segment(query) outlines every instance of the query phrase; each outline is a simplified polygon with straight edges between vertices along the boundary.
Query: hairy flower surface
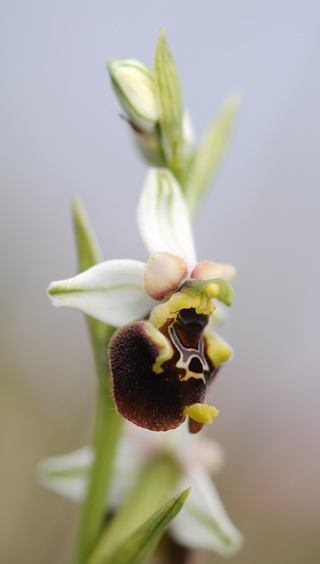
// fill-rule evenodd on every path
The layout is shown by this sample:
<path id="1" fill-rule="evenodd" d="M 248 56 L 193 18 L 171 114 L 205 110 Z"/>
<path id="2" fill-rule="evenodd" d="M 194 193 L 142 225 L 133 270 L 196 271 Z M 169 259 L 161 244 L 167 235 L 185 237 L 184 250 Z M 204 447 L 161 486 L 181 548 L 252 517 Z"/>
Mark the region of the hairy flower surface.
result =
<path id="1" fill-rule="evenodd" d="M 228 281 L 234 276 L 234 267 L 207 262 L 197 263 L 188 209 L 181 188 L 172 173 L 167 169 L 153 169 L 148 173 L 139 204 L 137 217 L 140 234 L 150 254 L 148 263 L 131 260 L 113 260 L 100 263 L 70 279 L 51 283 L 47 291 L 54 305 L 72 307 L 113 326 L 120 328 L 110 342 L 110 363 L 113 381 L 114 396 L 118 411 L 127 419 L 139 426 L 156 431 L 163 431 L 176 428 L 189 416 L 189 427 L 191 432 L 198 432 L 205 423 L 211 423 L 218 412 L 214 407 L 204 404 L 207 387 L 215 377 L 222 363 L 228 360 L 232 353 L 231 348 L 207 326 L 216 308 L 215 299 L 231 306 L 233 291 Z"/>
<path id="2" fill-rule="evenodd" d="M 178 469 L 178 478 L 173 494 L 186 487 L 192 486 L 190 494 L 182 510 L 170 526 L 169 534 L 180 544 L 188 547 L 214 551 L 223 556 L 233 556 L 242 546 L 242 535 L 233 524 L 227 514 L 213 482 L 210 476 L 220 469 L 224 461 L 223 449 L 216 441 L 208 439 L 202 434 L 195 436 L 188 433 L 185 426 L 168 432 L 155 434 L 127 423 L 117 450 L 111 487 L 111 505 L 112 511 L 120 506 L 144 465 L 160 456 L 171 456 Z M 93 453 L 91 447 L 85 447 L 74 452 L 64 455 L 45 459 L 38 465 L 38 479 L 43 486 L 75 501 L 82 501 L 86 495 L 87 483 L 93 458 Z"/>

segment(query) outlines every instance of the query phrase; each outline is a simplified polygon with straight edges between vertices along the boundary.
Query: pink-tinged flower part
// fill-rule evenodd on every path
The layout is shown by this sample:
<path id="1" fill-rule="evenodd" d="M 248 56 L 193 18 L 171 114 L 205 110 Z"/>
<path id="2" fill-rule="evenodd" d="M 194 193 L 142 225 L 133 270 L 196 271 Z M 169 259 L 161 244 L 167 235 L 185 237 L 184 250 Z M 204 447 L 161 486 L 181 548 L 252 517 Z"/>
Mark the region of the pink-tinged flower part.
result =
<path id="1" fill-rule="evenodd" d="M 147 295 L 156 300 L 159 301 L 163 300 L 166 296 L 178 288 L 187 276 L 188 268 L 183 258 L 167 253 L 162 252 L 153 254 L 146 265 L 143 276 L 144 282 L 144 288 Z"/>
<path id="2" fill-rule="evenodd" d="M 192 272 L 191 277 L 201 280 L 206 280 L 216 278 L 221 278 L 227 281 L 231 281 L 234 277 L 236 273 L 235 269 L 232 265 L 219 264 L 208 261 L 204 261 L 197 264 Z"/>
<path id="3" fill-rule="evenodd" d="M 216 376 L 221 365 L 231 357 L 233 350 L 208 328 L 209 321 L 214 315 L 216 299 L 230 307 L 233 291 L 228 281 L 234 274 L 234 269 L 228 265 L 220 265 L 208 262 L 197 264 L 189 213 L 183 193 L 176 179 L 168 169 L 155 169 L 149 171 L 141 194 L 137 215 L 139 229 L 143 240 L 151 256 L 147 263 L 131 260 L 115 260 L 102 262 L 69 279 L 51 283 L 48 290 L 53 305 L 72 307 L 119 329 L 112 339 L 110 345 L 110 361 L 114 397 L 118 411 L 127 419 L 139 426 L 156 431 L 165 431 L 176 428 L 189 416 L 189 430 L 195 434 L 207 423 L 211 423 L 218 414 L 217 409 L 204 403 L 207 389 Z"/>

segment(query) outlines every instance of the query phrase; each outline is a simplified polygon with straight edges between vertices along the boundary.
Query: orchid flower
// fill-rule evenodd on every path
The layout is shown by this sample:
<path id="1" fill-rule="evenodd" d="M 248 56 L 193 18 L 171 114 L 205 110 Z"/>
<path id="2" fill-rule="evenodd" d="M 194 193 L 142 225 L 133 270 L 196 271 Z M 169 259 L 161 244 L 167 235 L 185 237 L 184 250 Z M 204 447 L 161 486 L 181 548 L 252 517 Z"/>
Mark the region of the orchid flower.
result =
<path id="1" fill-rule="evenodd" d="M 204 404 L 206 389 L 216 375 L 222 363 L 232 356 L 232 349 L 206 325 L 216 309 L 215 298 L 229 306 L 232 301 L 232 288 L 228 282 L 234 275 L 234 267 L 207 262 L 197 263 L 188 209 L 183 193 L 173 174 L 167 169 L 151 169 L 147 176 L 138 208 L 137 219 L 140 233 L 150 255 L 147 263 L 131 260 L 112 260 L 100 263 L 70 279 L 51 283 L 47 291 L 54 305 L 75 308 L 103 322 L 120 328 L 111 340 L 109 352 L 115 403 L 120 414 L 137 425 L 155 431 L 163 431 L 176 428 L 189 416 L 189 430 L 197 433 L 205 423 L 210 423 L 218 413 L 215 407 Z"/>
<path id="2" fill-rule="evenodd" d="M 178 477 L 174 493 L 188 486 L 192 486 L 190 494 L 183 508 L 172 523 L 169 532 L 171 536 L 177 543 L 187 547 L 214 551 L 223 556 L 233 556 L 242 546 L 242 536 L 232 523 L 225 510 L 210 475 L 221 469 L 224 459 L 224 453 L 219 443 L 202 435 L 189 435 L 184 424 L 175 430 L 155 434 L 149 431 L 127 423 L 116 453 L 111 489 L 110 509 L 115 510 L 122 502 L 144 465 L 149 461 L 163 455 L 172 457 L 178 468 Z M 81 501 L 85 497 L 88 477 L 94 453 L 89 446 L 65 455 L 44 459 L 38 466 L 38 479 L 43 486 L 74 501 Z"/>

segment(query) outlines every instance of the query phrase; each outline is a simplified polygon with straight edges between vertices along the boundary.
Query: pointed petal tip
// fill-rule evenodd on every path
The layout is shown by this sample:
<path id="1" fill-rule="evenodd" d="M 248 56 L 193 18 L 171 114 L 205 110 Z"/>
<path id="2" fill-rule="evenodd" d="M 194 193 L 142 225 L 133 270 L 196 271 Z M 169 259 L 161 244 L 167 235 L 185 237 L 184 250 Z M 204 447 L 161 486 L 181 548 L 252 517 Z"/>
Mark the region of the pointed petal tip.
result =
<path id="1" fill-rule="evenodd" d="M 60 298 L 59 300 L 59 295 L 61 292 L 62 288 L 61 287 L 61 283 L 64 281 L 54 281 L 49 284 L 49 285 L 46 291 L 46 293 L 50 300 L 52 305 L 55 307 L 59 307 L 63 306 L 63 302 Z"/>

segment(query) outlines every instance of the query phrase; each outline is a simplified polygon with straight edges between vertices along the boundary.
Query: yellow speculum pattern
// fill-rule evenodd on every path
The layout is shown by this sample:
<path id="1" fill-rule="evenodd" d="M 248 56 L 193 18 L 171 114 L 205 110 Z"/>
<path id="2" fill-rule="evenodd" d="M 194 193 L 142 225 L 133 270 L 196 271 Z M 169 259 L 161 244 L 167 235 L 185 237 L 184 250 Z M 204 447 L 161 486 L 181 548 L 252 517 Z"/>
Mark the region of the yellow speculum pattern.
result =
<path id="1" fill-rule="evenodd" d="M 152 369 L 154 373 L 159 374 L 164 371 L 163 364 L 172 358 L 174 353 L 173 340 L 173 333 L 176 334 L 174 327 L 179 312 L 183 309 L 193 309 L 199 314 L 211 316 L 216 307 L 212 300 L 210 290 L 214 283 L 212 283 L 206 287 L 205 291 L 197 292 L 192 288 L 184 287 L 180 290 L 172 294 L 170 298 L 160 304 L 153 309 L 146 327 L 146 331 L 160 350 L 154 363 Z M 205 383 L 205 377 L 203 373 L 198 373 L 191 371 L 188 367 L 188 363 L 183 361 L 181 356 L 176 365 L 177 369 L 181 368 L 185 370 L 185 375 L 179 379 L 186 381 L 191 378 L 200 379 Z M 171 339 L 169 339 L 161 332 L 161 328 L 166 326 Z M 175 348 L 179 351 L 179 346 Z M 202 343 L 202 335 L 200 338 Z"/>

